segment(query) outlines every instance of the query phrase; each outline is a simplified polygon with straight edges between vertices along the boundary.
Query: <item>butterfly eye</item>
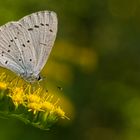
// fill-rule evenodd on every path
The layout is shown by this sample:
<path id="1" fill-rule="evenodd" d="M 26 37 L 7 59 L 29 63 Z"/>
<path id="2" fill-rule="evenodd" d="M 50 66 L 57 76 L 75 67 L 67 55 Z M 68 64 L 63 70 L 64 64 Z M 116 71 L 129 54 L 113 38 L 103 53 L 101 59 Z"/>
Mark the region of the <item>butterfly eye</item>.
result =
<path id="1" fill-rule="evenodd" d="M 41 79 L 43 78 L 39 75 L 37 79 L 39 81 L 43 80 Z"/>

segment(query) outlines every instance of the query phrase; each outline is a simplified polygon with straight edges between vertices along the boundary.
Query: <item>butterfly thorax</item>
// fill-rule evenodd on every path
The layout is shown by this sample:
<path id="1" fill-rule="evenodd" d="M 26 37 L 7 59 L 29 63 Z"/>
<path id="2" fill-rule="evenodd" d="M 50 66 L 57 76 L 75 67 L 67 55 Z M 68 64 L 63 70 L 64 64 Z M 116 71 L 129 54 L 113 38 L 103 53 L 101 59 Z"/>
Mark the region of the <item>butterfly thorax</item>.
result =
<path id="1" fill-rule="evenodd" d="M 28 82 L 33 83 L 37 82 L 42 80 L 41 76 L 38 74 L 39 75 L 35 75 L 32 73 L 30 74 L 22 74 L 21 77 Z"/>

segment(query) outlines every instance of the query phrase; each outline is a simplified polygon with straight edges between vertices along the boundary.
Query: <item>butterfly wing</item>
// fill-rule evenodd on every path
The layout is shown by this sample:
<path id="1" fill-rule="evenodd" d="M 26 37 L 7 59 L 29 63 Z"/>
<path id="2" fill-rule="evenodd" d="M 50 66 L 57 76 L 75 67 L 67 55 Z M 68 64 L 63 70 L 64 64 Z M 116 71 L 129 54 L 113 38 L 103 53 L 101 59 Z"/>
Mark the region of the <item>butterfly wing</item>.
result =
<path id="1" fill-rule="evenodd" d="M 46 63 L 46 62 L 48 58 L 54 43 L 56 37 L 57 29 L 57 17 L 55 13 L 50 11 L 39 11 L 41 12 L 34 13 L 30 15 L 26 16 L 17 22 L 19 23 L 27 30 L 31 37 L 31 38 L 35 52 L 36 67 L 35 65 L 34 67 L 34 73 L 39 74 L 42 69 Z"/>
<path id="2" fill-rule="evenodd" d="M 8 23 L 0 27 L 0 66 L 4 67 L 5 68 L 9 69 L 14 72 L 18 74 L 24 73 L 24 65 L 21 64 L 17 61 L 19 57 L 20 60 L 21 55 L 17 45 L 14 40 L 14 37 L 12 35 L 12 30 L 10 29 L 14 29 L 13 28 L 16 23 L 12 22 L 14 23 Z"/>
<path id="3" fill-rule="evenodd" d="M 36 64 L 35 53 L 34 47 L 32 47 L 33 45 L 32 40 L 29 33 L 28 32 L 22 25 L 17 22 L 10 22 L 0 27 L 0 49 L 1 53 L 0 62 L 1 63 L 3 67 L 7 68 L 20 75 L 27 75 L 28 77 L 28 73 L 33 73 L 34 68 Z"/>

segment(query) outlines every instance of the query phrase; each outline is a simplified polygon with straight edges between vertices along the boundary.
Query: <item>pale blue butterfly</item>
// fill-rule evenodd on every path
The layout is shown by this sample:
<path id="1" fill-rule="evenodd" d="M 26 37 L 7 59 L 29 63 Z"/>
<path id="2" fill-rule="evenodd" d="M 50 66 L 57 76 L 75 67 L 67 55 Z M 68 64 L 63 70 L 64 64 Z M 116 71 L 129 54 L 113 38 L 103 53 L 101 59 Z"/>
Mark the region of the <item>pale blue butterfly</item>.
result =
<path id="1" fill-rule="evenodd" d="M 18 21 L 16 22 L 9 22 L 6 24 L 0 27 L 0 66 L 1 66 L 10 70 L 21 76 L 22 78 L 31 83 L 37 81 L 41 79 L 40 75 L 40 72 L 46 63 L 54 43 L 56 37 L 57 29 L 57 17 L 55 12 L 49 11 L 40 11 L 24 17 Z"/>

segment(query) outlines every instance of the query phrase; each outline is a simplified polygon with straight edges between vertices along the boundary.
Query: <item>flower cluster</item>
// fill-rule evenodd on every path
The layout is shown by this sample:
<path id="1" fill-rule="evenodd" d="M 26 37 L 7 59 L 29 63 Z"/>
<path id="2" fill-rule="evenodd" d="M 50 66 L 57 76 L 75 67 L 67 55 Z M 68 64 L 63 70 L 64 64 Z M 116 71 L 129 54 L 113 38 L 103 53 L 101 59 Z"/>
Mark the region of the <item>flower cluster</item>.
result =
<path id="1" fill-rule="evenodd" d="M 69 119 L 65 114 L 65 113 L 58 104 L 59 99 L 58 99 L 54 101 L 53 95 L 50 94 L 44 90 L 44 89 L 39 86 L 37 88 L 29 84 L 21 84 L 19 79 L 15 79 L 11 81 L 10 82 L 5 73 L 2 73 L 0 76 L 0 113 L 8 116 L 11 117 L 11 116 L 20 119 L 26 123 L 29 123 L 33 125 L 42 129 L 47 129 L 59 119 Z"/>

